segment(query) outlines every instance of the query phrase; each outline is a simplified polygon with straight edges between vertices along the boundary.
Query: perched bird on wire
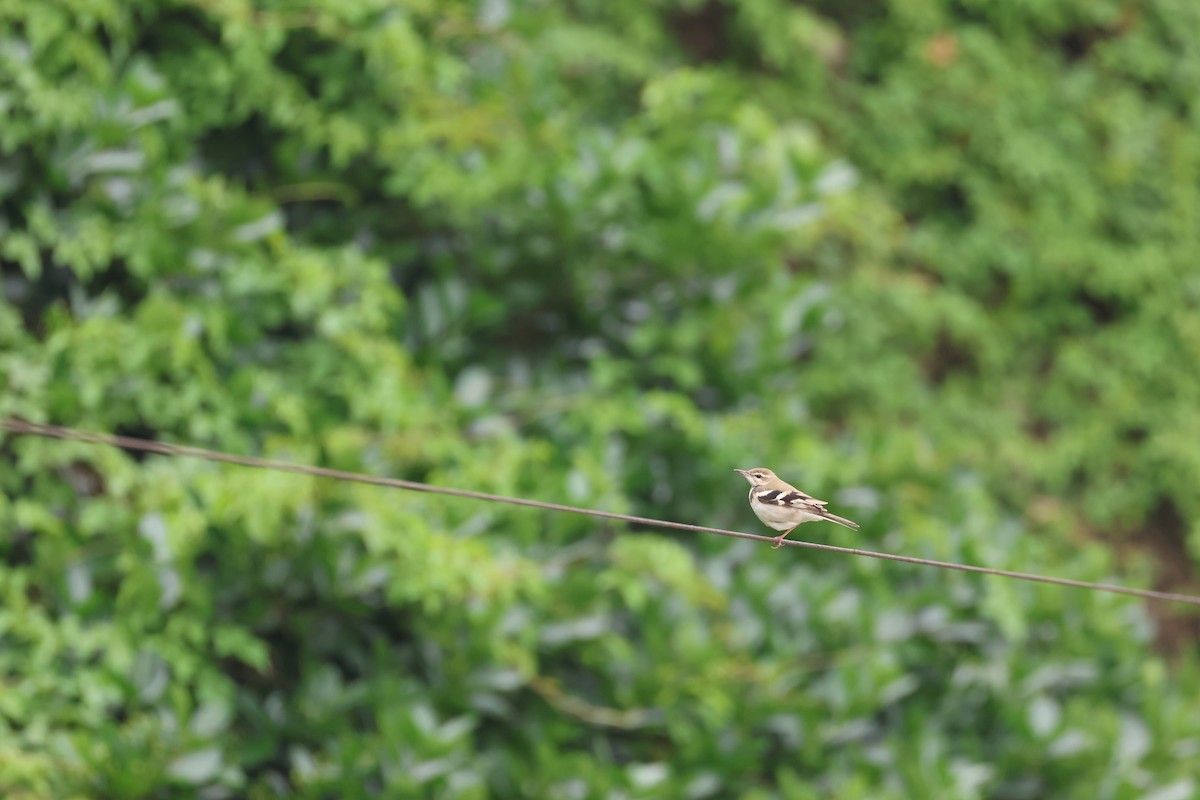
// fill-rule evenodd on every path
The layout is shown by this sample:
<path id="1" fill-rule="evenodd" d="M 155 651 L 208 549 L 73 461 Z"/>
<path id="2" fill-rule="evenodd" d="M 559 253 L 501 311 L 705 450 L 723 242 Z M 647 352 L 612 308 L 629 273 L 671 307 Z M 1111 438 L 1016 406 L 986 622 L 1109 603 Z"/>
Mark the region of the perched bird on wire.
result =
<path id="1" fill-rule="evenodd" d="M 750 482 L 749 503 L 756 516 L 767 526 L 783 533 L 776 538 L 774 548 L 779 548 L 783 540 L 794 529 L 805 522 L 826 520 L 854 529 L 860 527 L 856 522 L 834 515 L 825 509 L 826 501 L 817 499 L 781 480 L 768 468 L 753 468 L 748 470 L 735 469 Z"/>

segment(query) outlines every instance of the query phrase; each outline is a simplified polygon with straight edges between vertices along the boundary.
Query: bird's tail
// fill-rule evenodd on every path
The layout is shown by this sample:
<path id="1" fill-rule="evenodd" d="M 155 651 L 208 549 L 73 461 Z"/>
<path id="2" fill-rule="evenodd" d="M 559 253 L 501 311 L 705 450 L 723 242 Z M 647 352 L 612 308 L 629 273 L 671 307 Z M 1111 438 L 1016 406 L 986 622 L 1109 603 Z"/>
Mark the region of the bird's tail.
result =
<path id="1" fill-rule="evenodd" d="M 858 529 L 859 525 L 853 521 L 840 517 L 825 510 L 823 518 L 849 528 L 854 529 Z"/>

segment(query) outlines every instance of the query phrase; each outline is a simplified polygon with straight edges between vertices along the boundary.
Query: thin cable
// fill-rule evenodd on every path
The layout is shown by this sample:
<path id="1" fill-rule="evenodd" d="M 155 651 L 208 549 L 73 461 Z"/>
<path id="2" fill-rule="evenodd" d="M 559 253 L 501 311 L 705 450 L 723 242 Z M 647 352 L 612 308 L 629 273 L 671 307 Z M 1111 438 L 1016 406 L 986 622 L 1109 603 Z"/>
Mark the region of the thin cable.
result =
<path id="1" fill-rule="evenodd" d="M 123 449 L 179 457 L 188 457 L 252 467 L 470 499 L 536 508 L 556 512 L 578 514 L 636 524 L 775 543 L 774 537 L 565 505 L 454 488 L 314 466 L 303 465 L 124 436 L 91 433 L 65 427 L 5 419 L 0 421 L 0 427 L 14 433 L 108 445 Z M 781 542 L 787 546 L 979 574 L 1131 596 L 1152 600 L 1200 605 L 1200 596 L 1150 590 L 969 565 L 791 539 Z"/>

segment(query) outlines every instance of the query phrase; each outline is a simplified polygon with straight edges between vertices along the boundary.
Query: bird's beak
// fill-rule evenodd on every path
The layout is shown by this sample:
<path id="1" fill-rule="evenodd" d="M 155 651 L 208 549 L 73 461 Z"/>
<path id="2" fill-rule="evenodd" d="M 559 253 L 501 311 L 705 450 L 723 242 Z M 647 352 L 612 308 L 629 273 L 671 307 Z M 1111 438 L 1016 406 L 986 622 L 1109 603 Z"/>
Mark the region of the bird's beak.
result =
<path id="1" fill-rule="evenodd" d="M 748 476 L 748 472 L 746 470 L 740 469 L 735 469 L 734 471 L 744 476 Z"/>

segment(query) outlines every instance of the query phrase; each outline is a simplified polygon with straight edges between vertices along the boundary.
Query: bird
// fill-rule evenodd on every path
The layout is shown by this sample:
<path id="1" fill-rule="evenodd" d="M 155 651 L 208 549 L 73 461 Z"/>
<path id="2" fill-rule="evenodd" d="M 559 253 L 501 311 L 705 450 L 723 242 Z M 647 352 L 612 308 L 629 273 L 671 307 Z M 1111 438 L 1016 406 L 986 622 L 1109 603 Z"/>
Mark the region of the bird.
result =
<path id="1" fill-rule="evenodd" d="M 783 540 L 797 527 L 805 522 L 827 520 L 852 529 L 860 528 L 858 524 L 850 520 L 834 515 L 825 508 L 826 502 L 813 497 L 778 478 L 770 469 L 758 467 L 745 470 L 739 469 L 735 470 L 748 480 L 751 485 L 748 498 L 752 509 L 761 522 L 773 529 L 784 532 L 775 539 L 774 549 L 780 548 Z"/>

